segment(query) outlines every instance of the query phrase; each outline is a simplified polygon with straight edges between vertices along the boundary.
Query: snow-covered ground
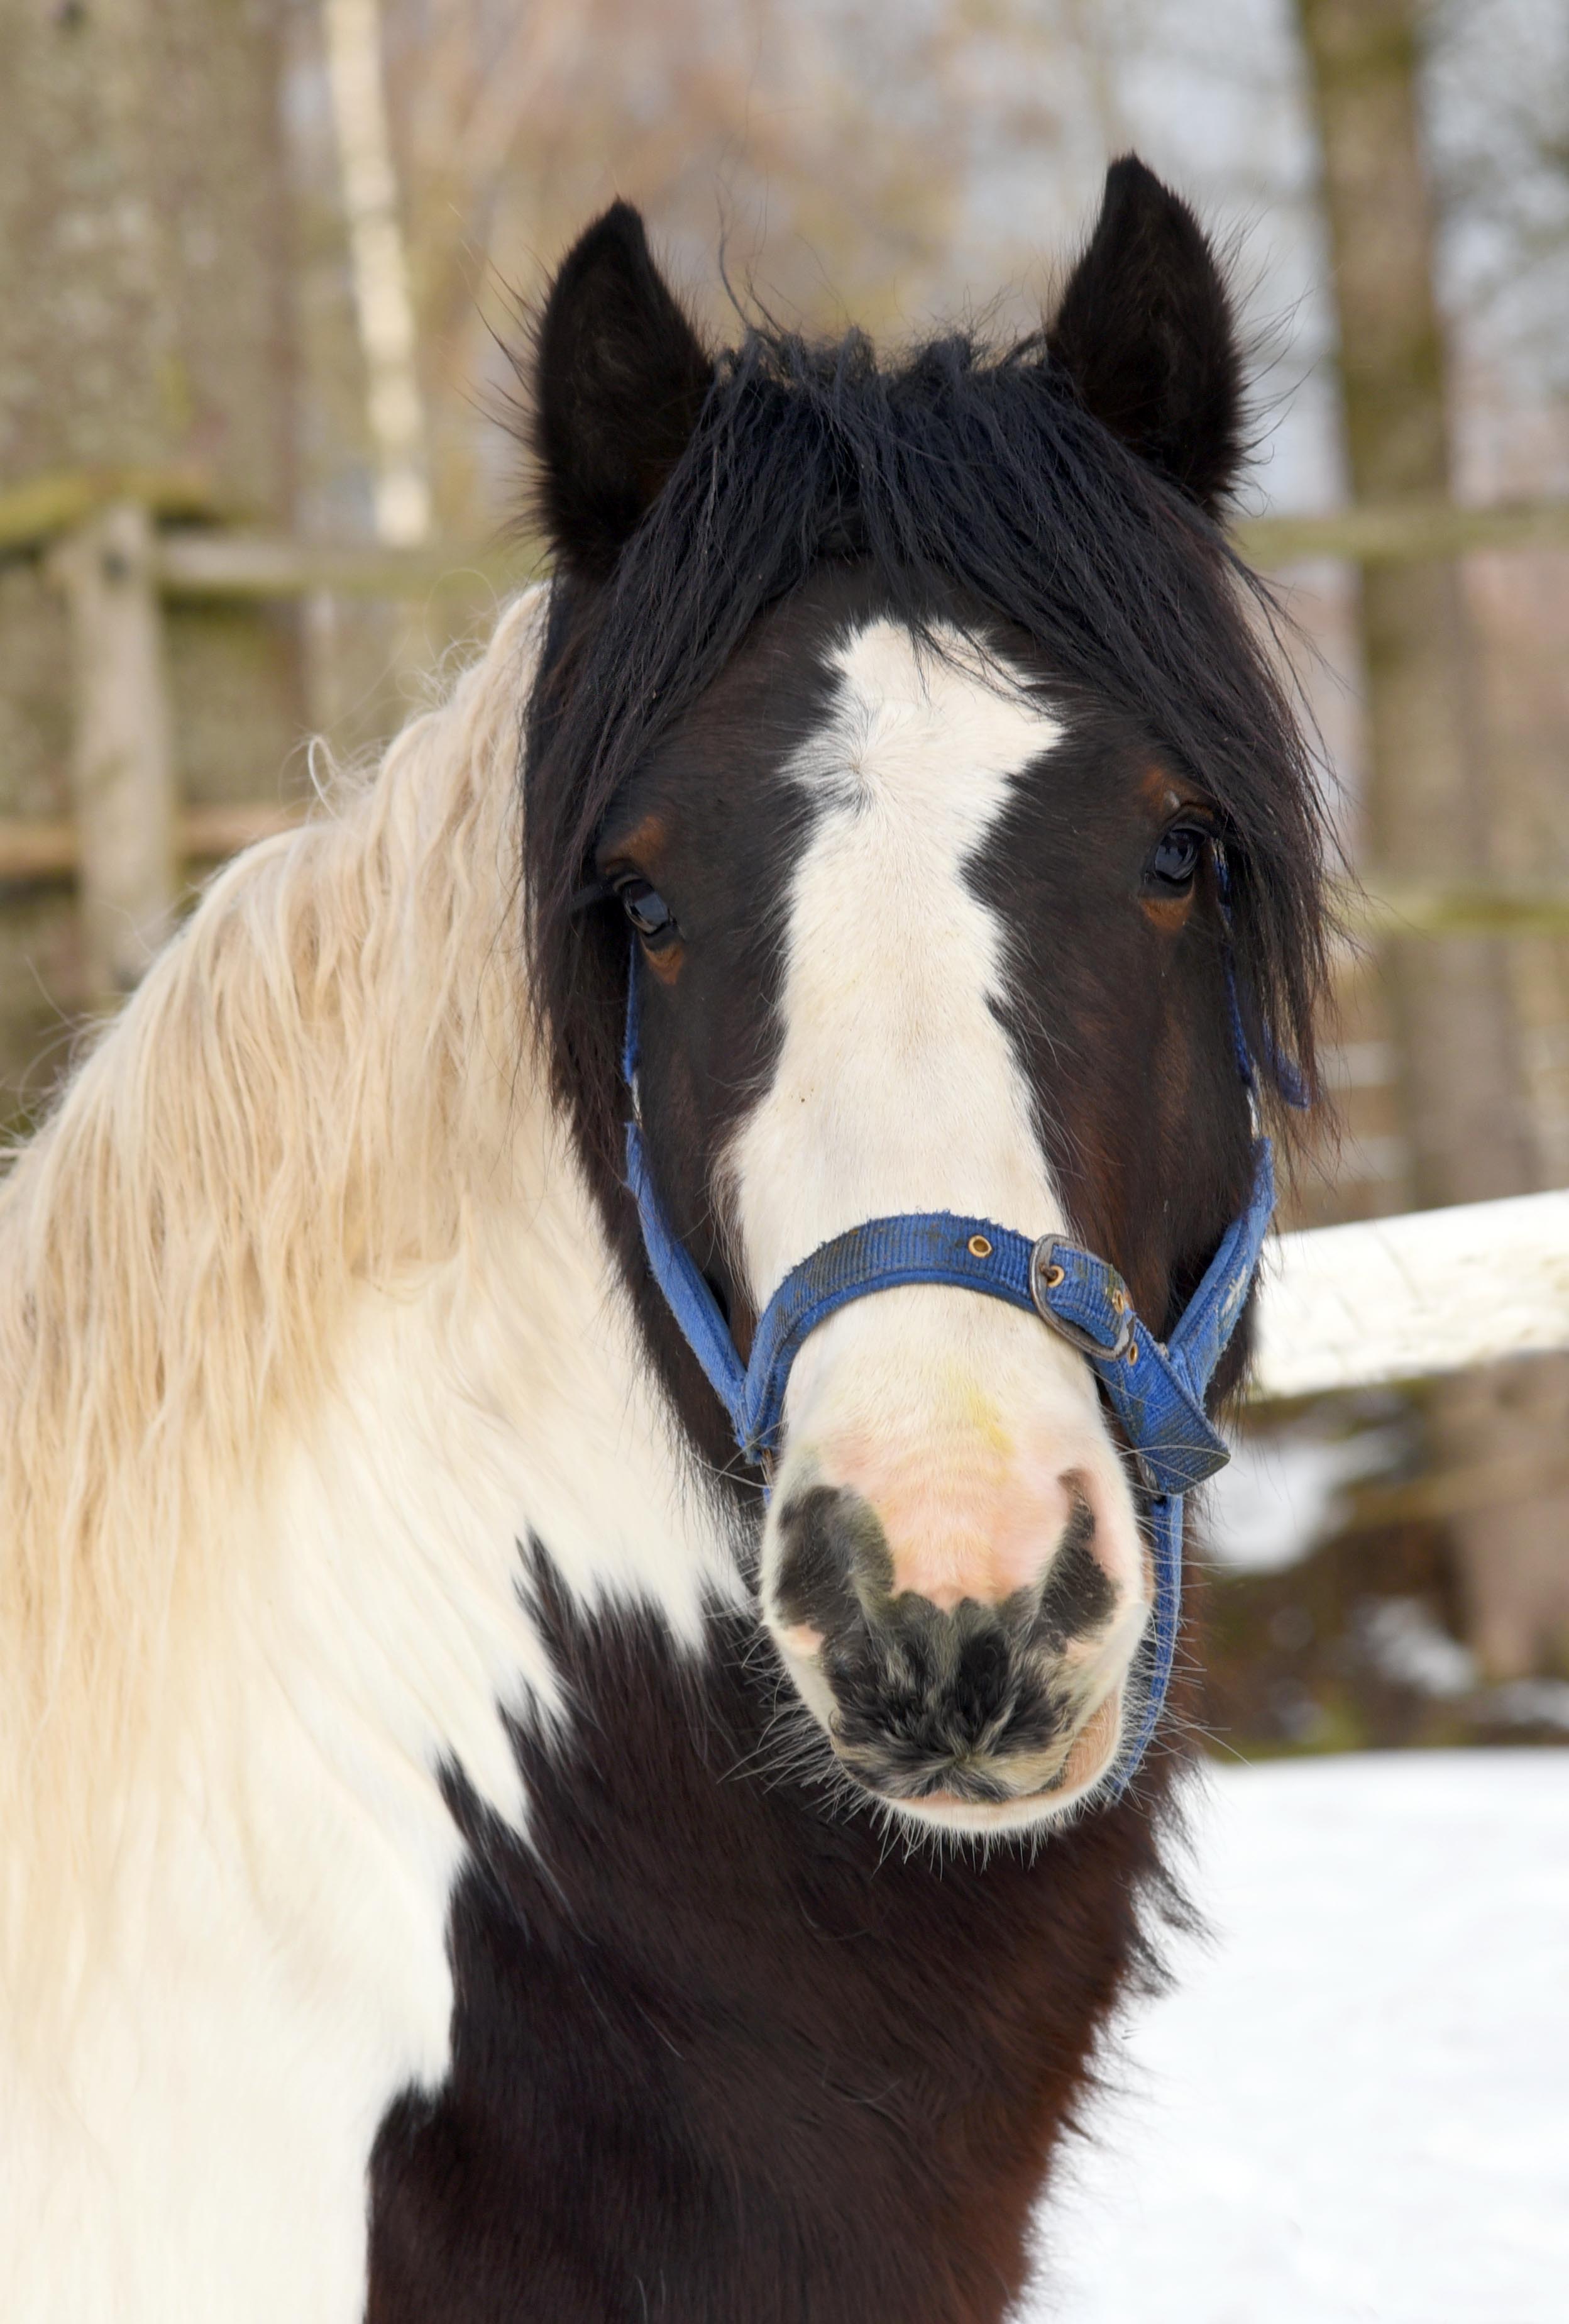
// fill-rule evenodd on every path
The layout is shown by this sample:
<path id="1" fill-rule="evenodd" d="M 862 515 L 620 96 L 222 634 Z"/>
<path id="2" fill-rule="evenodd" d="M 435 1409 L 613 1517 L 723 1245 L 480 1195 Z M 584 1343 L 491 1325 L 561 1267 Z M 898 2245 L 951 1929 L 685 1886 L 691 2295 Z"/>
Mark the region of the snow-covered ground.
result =
<path id="1" fill-rule="evenodd" d="M 1564 2324 L 1569 2318 L 1569 1750 L 1361 1755 L 1216 1771 L 1197 1824 L 1197 1862 L 1190 1887 L 1212 1923 L 1212 1944 L 1178 1949 L 1179 1990 L 1133 2023 L 1116 2072 L 1118 2089 L 1043 2219 L 1043 2283 L 1028 2324 Z"/>

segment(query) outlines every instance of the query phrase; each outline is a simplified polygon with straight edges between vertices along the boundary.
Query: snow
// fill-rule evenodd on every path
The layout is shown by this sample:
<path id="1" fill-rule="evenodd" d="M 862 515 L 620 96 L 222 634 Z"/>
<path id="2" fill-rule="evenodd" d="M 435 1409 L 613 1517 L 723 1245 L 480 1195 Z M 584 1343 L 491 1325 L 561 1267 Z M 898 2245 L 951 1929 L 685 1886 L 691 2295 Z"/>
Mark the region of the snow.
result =
<path id="1" fill-rule="evenodd" d="M 1419 1600 L 1398 1597 L 1364 1601 L 1360 1625 L 1362 1647 L 1381 1674 L 1408 1690 L 1437 1699 L 1457 1699 L 1475 1691 L 1482 1680 L 1475 1655 L 1441 1628 L 1428 1608 Z"/>
<path id="2" fill-rule="evenodd" d="M 1115 2086 L 1041 2220 L 1043 2289 L 1024 2311 L 1029 2324 L 1561 2324 L 1569 2315 L 1569 1750 L 1374 1754 L 1216 1770 L 1197 1818 L 1194 1894 L 1211 1923 L 1211 1941 L 1173 1948 L 1179 1990 L 1137 2015 L 1111 2069 Z"/>

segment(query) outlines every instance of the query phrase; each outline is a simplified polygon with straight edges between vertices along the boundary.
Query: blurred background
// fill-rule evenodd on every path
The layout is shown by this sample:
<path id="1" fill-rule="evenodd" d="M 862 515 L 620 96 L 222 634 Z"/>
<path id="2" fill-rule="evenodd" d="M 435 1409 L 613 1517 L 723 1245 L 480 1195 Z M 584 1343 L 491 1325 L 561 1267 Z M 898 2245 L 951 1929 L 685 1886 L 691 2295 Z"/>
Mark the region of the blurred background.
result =
<path id="1" fill-rule="evenodd" d="M 722 279 L 778 314 L 896 337 L 958 316 L 1010 333 L 1032 323 L 1092 217 L 1106 159 L 1132 145 L 1192 200 L 1231 253 L 1253 356 L 1257 456 L 1240 530 L 1300 624 L 1302 672 L 1334 770 L 1345 850 L 1367 893 L 1349 899 L 1327 1078 L 1341 1123 L 1303 1158 L 1289 1221 L 1313 1225 L 1569 1185 L 1569 12 L 1549 0 L 9 0 L 0 14 L 0 1115 L 21 1129 L 44 1103 L 83 1016 L 114 1003 L 207 866 L 304 807 L 317 736 L 339 758 L 384 741 L 530 567 L 516 445 L 500 425 L 526 306 L 574 232 L 616 192 L 640 203 L 674 274 L 716 337 L 734 327 Z M 1569 1739 L 1569 1359 L 1536 1357 L 1467 1377 L 1252 1412 L 1211 1508 L 1207 1729 L 1218 1752 L 1255 1756 L 1386 1745 Z"/>

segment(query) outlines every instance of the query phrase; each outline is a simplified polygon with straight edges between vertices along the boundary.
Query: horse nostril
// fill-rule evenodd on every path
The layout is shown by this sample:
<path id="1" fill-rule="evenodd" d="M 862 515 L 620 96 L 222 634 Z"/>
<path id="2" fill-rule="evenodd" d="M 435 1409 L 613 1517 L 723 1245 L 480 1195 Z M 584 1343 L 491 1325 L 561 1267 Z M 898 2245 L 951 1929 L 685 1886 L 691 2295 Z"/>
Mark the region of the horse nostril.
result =
<path id="1" fill-rule="evenodd" d="M 893 1562 L 880 1522 L 865 1498 L 847 1488 L 815 1485 L 793 1497 L 778 1512 L 779 1554 L 771 1591 L 773 1613 L 783 1625 L 831 1635 L 863 1618 L 868 1609 L 885 1601 L 892 1589 Z"/>
<path id="2" fill-rule="evenodd" d="M 1043 1579 L 1033 1635 L 1042 1646 L 1060 1653 L 1071 1642 L 1103 1629 L 1119 1603 L 1116 1588 L 1096 1552 L 1097 1519 L 1081 1478 L 1072 1472 L 1063 1480 L 1069 1490 L 1070 1508 L 1069 1521 Z"/>

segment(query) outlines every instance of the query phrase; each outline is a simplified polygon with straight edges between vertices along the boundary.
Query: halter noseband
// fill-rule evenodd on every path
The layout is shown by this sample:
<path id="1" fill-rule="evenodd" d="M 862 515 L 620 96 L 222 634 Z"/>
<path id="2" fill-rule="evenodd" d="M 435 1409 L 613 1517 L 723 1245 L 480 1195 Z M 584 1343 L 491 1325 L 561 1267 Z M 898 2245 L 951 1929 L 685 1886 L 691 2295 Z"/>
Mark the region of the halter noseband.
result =
<path id="1" fill-rule="evenodd" d="M 1180 1616 L 1184 1495 L 1225 1465 L 1230 1451 L 1205 1412 L 1205 1394 L 1249 1295 L 1276 1198 L 1271 1145 L 1267 1136 L 1253 1140 L 1252 1189 L 1166 1342 L 1157 1341 L 1138 1316 L 1116 1269 L 1060 1235 L 1032 1240 L 986 1219 L 940 1213 L 900 1214 L 867 1222 L 827 1241 L 785 1275 L 759 1318 L 748 1364 L 743 1365 L 712 1291 L 667 1221 L 648 1166 L 638 1107 L 638 945 L 633 941 L 622 1064 L 632 1108 L 627 1127 L 627 1185 L 637 1204 L 647 1261 L 676 1323 L 729 1416 L 737 1444 L 748 1463 L 765 1468 L 777 1442 L 791 1367 L 807 1335 L 843 1306 L 874 1293 L 911 1284 L 945 1284 L 984 1294 L 1036 1315 L 1087 1358 L 1124 1429 L 1149 1495 L 1156 1592 L 1153 1626 L 1142 1644 L 1148 1679 L 1142 1722 L 1115 1771 L 1110 1795 L 1120 1798 L 1144 1755 L 1161 1716 L 1171 1674 Z M 1251 1093 L 1255 1076 L 1236 995 L 1224 859 L 1219 858 L 1228 1004 L 1239 1068 Z M 1308 1102 L 1295 1070 L 1271 1056 L 1289 1102 Z"/>

